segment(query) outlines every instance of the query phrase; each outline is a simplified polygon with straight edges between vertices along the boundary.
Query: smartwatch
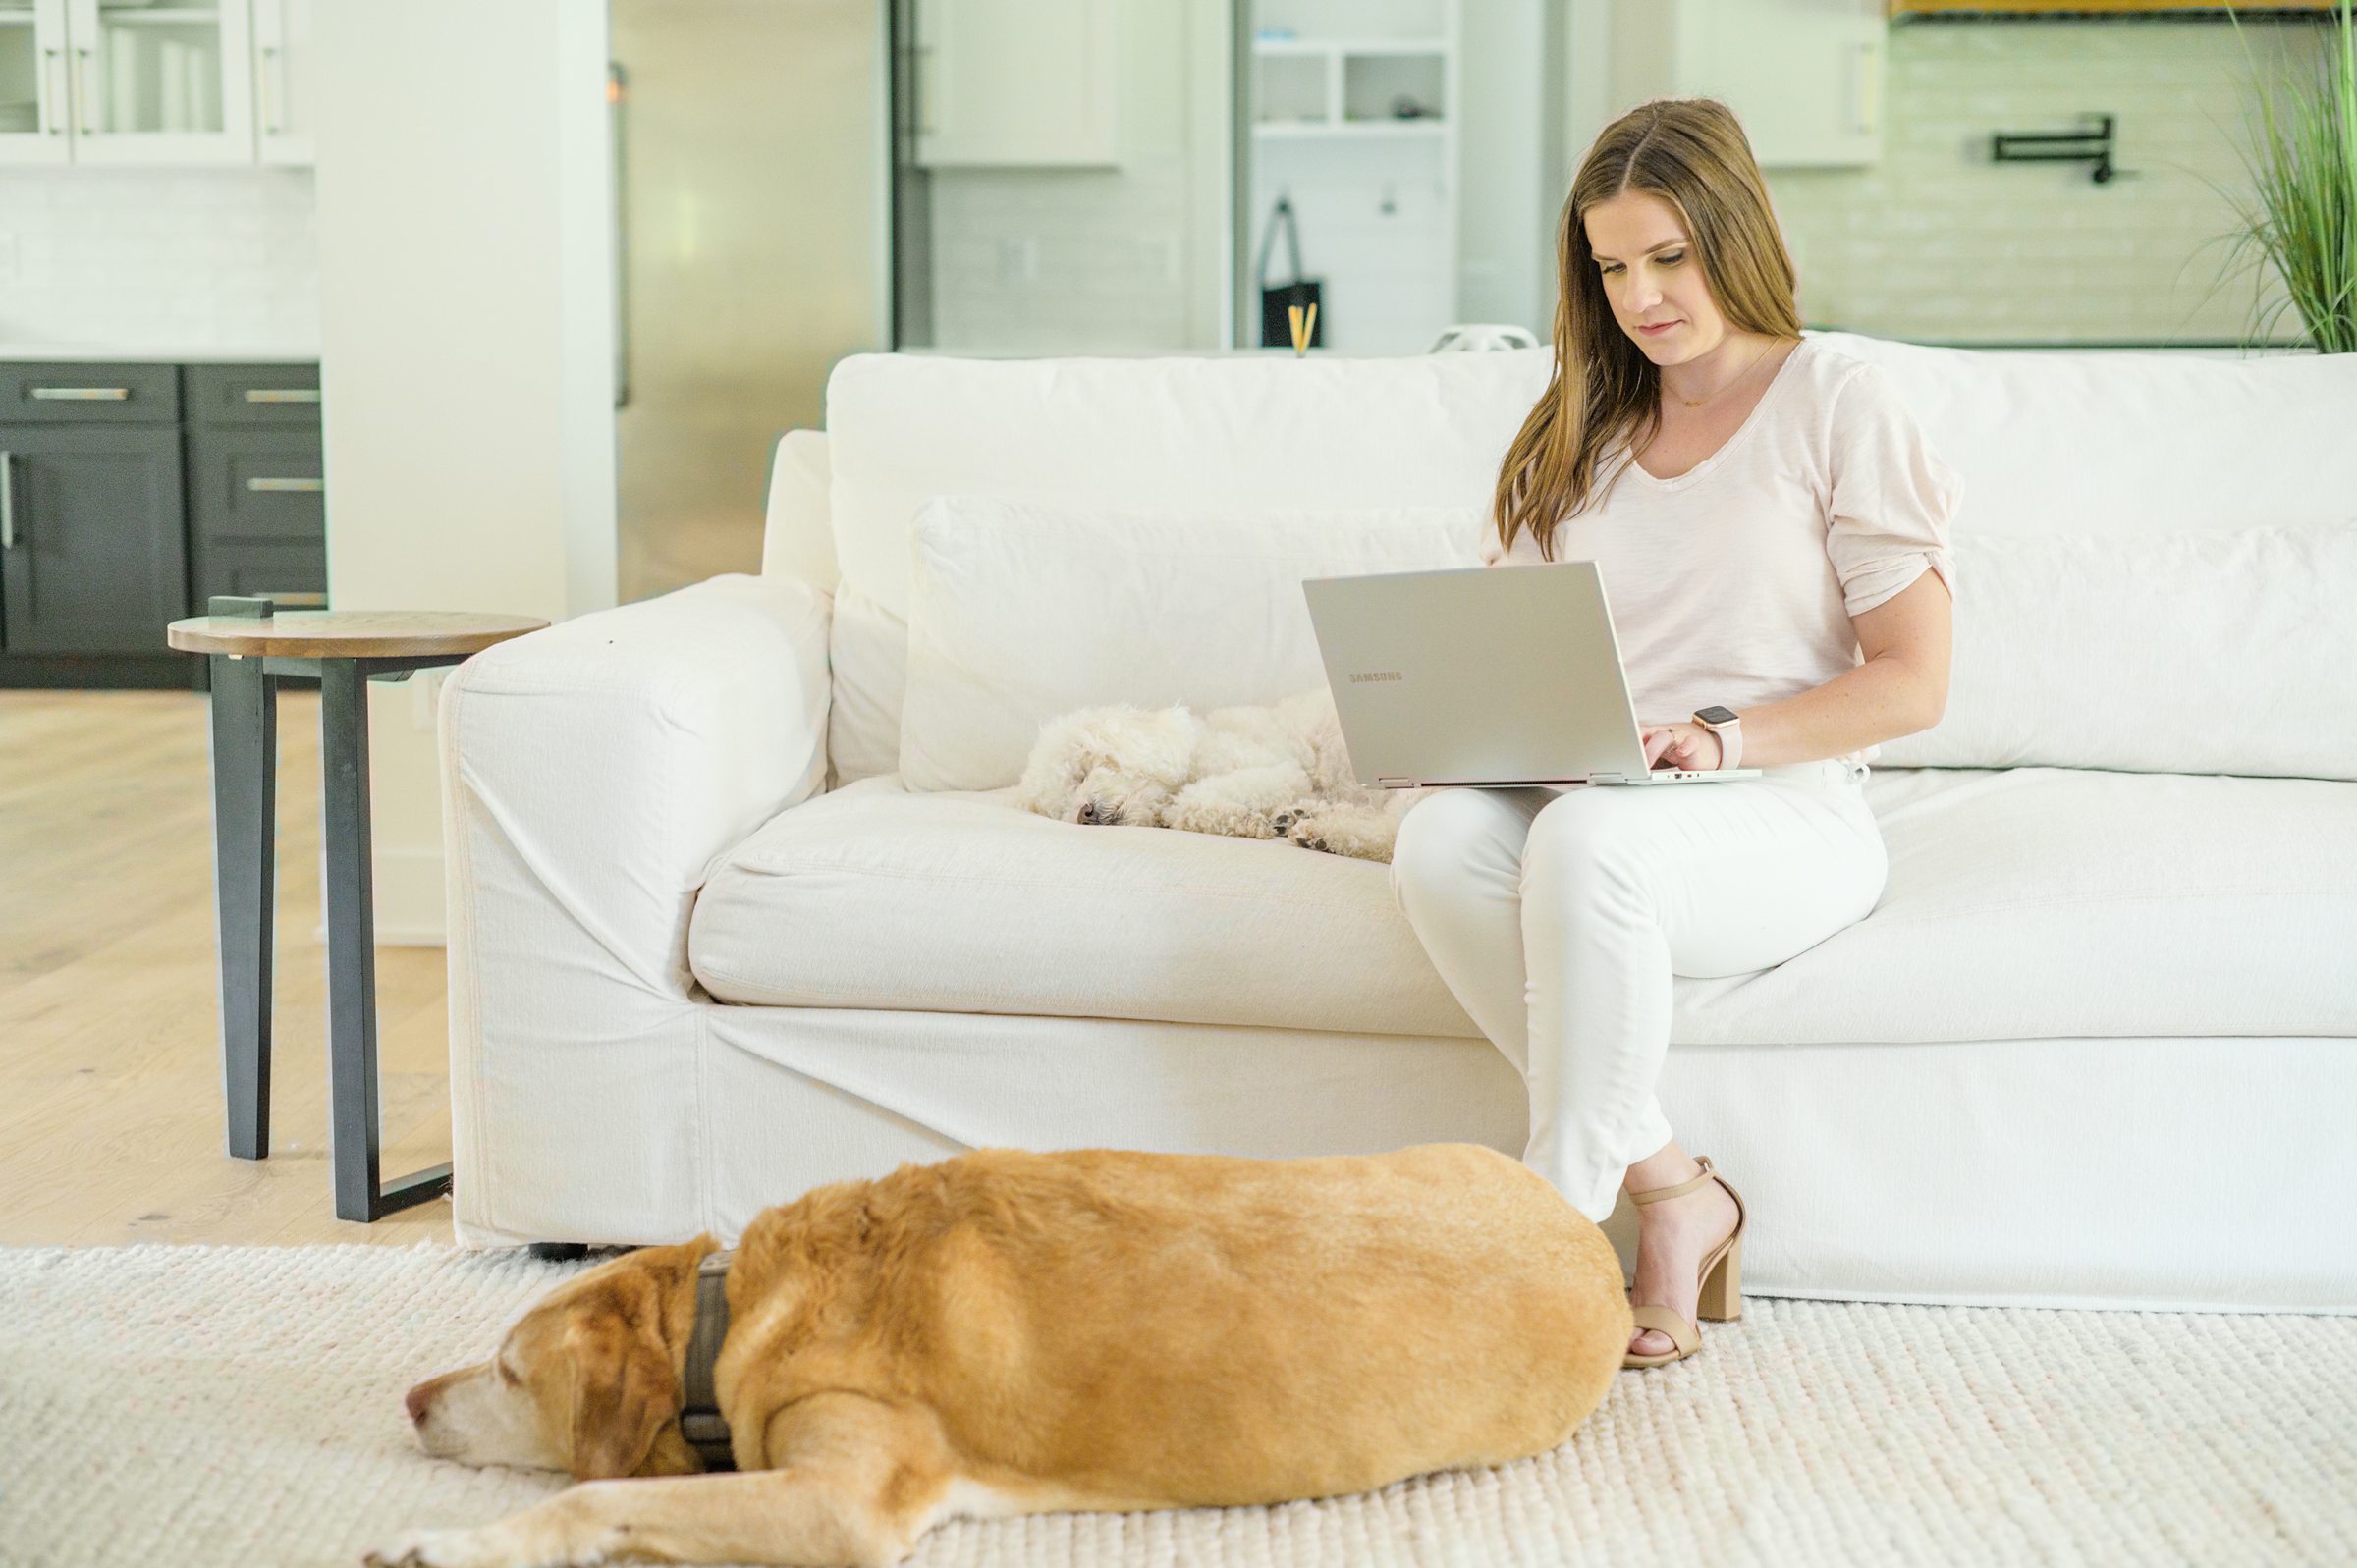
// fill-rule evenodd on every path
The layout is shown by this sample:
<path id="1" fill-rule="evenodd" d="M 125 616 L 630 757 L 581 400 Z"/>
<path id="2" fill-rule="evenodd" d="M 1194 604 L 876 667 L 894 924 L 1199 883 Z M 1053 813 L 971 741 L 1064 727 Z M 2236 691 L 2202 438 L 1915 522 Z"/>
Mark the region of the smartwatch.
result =
<path id="1" fill-rule="evenodd" d="M 1692 716 L 1693 721 L 1713 732 L 1722 743 L 1723 755 L 1719 765 L 1721 769 L 1734 769 L 1737 765 L 1741 750 L 1741 734 L 1738 715 L 1724 706 L 1713 705 L 1697 710 Z"/>

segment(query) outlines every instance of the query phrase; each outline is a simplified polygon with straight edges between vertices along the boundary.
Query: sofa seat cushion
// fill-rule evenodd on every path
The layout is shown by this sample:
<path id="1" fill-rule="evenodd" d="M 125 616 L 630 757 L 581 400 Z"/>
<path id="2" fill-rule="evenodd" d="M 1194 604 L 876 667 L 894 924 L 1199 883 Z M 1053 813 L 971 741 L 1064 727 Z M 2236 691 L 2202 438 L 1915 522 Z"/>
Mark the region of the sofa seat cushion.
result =
<path id="1" fill-rule="evenodd" d="M 1679 984 L 1673 1041 L 1724 1043 L 1891 1043 L 2097 1037 L 2357 1036 L 2357 783 L 2020 767 L 1995 770 L 1875 769 L 1866 787 L 1890 854 L 1890 880 L 1873 913 L 1782 965 L 1755 975 Z"/>
<path id="2" fill-rule="evenodd" d="M 2019 770 L 1877 770 L 1867 786 L 1891 853 L 1891 878 L 1875 913 L 1774 968 L 1749 975 L 1674 981 L 1672 1043 L 1815 1044 L 1966 1041 L 2089 1036 L 2357 1035 L 2357 784 L 2025 768 Z M 1477 1038 L 1393 901 L 1386 867 L 1267 843 L 1141 828 L 1081 828 L 1018 811 L 1006 791 L 910 793 L 887 774 L 784 811 L 717 863 L 690 917 L 689 955 L 694 976 L 715 999 L 738 1003 L 1108 1017 Z"/>
<path id="3" fill-rule="evenodd" d="M 1139 827 L 1084 827 L 1040 817 L 1012 805 L 1013 790 L 911 792 L 890 775 L 871 777 L 779 814 L 717 866 L 695 902 L 688 939 L 693 975 L 716 999 L 731 1002 L 1104 1017 L 1478 1038 L 1479 1032 L 1450 996 L 1392 898 L 1387 866 L 1262 841 Z"/>

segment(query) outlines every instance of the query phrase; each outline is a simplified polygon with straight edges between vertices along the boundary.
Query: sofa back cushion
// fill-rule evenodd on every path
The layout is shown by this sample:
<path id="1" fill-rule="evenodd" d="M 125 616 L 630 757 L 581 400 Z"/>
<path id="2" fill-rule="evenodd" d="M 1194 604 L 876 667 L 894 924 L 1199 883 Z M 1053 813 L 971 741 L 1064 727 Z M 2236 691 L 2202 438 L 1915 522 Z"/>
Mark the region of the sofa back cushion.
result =
<path id="1" fill-rule="evenodd" d="M 967 495 L 1121 510 L 1485 508 L 1505 449 L 1548 380 L 1550 350 L 1372 359 L 1273 354 L 1203 358 L 969 360 L 924 355 L 856 355 L 840 362 L 829 384 L 830 511 L 842 571 L 833 629 L 832 761 L 842 781 L 898 767 L 917 510 L 932 495 Z M 2177 533 L 2314 528 L 2357 520 L 2357 447 L 2344 434 L 2357 395 L 2357 355 L 2276 355 L 2248 359 L 2188 353 L 2009 352 L 1932 348 L 1839 333 L 1809 334 L 1886 370 L 1938 452 L 1964 479 L 1955 538 L 1960 601 L 1974 596 L 1974 541 L 2096 541 L 2056 569 L 2107 570 L 2101 541 L 2156 543 Z M 2085 718 L 2045 686 L 2053 666 L 2004 666 L 2001 653 L 1987 672 L 1958 670 L 1941 726 L 1883 746 L 1883 766 L 2006 766 L 2031 749 L 2057 765 L 2115 767 L 2116 748 L 2082 745 Z M 2070 635 L 2067 588 L 2049 594 L 1995 591 L 1985 624 L 1958 603 L 1958 662 L 2039 641 L 2119 682 L 2145 679 L 2137 661 Z M 2271 583 L 2290 566 L 2287 543 L 2256 547 L 2220 578 L 2201 577 L 2199 554 L 2144 561 L 2141 580 L 2211 601 L 2191 618 L 2264 626 Z M 2256 771 L 2212 766 L 2220 746 L 2202 735 L 2213 711 L 2179 688 L 2151 681 L 2146 762 L 2175 771 Z M 2293 707 L 2324 671 L 2268 661 L 2220 673 L 2258 711 Z M 2027 738 L 2002 715 L 2028 707 L 2039 728 Z M 2330 759 L 2314 753 L 2298 771 L 2335 778 Z M 2325 584 L 2345 602 L 2357 592 L 2345 579 Z M 2339 559 L 2320 543 L 2319 570 Z"/>
<path id="2" fill-rule="evenodd" d="M 1937 451 L 1965 480 L 1955 534 L 2152 536 L 2186 531 L 2357 521 L 2357 445 L 2345 437 L 2357 401 L 2357 355 L 2277 354 L 2249 358 L 2200 352 L 1997 351 L 1929 347 L 1837 332 L 1808 334 L 1839 351 L 1876 363 L 1887 373 Z"/>
<path id="3" fill-rule="evenodd" d="M 1949 699 L 1938 726 L 1882 746 L 1882 767 L 2060 766 L 2127 771 L 2357 780 L 2357 523 L 2309 527 L 2190 530 L 2154 537 L 1959 535 L 1955 545 L 1958 590 Z"/>
<path id="4" fill-rule="evenodd" d="M 1196 514 L 1310 508 L 1331 511 L 1485 507 L 1507 445 L 1548 381 L 1548 350 L 1365 359 L 1319 355 L 987 360 L 922 355 L 855 355 L 839 362 L 829 382 L 830 505 L 842 576 L 835 603 L 830 744 L 837 777 L 846 782 L 898 767 L 916 512 L 933 495 L 966 495 L 1124 511 L 1155 507 Z"/>
<path id="5" fill-rule="evenodd" d="M 1042 724 L 1058 715 L 1100 703 L 1183 704 L 1200 712 L 1233 704 L 1266 704 L 1326 683 L 1301 583 L 1313 577 L 1474 567 L 1484 509 L 1287 510 L 1255 512 L 1117 511 L 948 496 L 927 503 L 917 512 L 899 771 L 910 790 L 991 790 L 1017 782 Z"/>

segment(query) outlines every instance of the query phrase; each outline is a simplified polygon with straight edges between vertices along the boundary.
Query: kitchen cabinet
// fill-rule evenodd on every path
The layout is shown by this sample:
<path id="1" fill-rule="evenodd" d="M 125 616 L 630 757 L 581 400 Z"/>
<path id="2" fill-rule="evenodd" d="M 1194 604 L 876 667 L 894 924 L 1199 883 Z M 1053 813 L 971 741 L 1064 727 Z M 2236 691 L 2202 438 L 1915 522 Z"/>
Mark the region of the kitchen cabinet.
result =
<path id="1" fill-rule="evenodd" d="M 201 665 L 165 651 L 161 629 L 218 594 L 268 595 L 292 607 L 325 608 L 324 493 L 317 364 L 204 364 L 0 363 L 0 685 L 201 686 Z"/>
<path id="2" fill-rule="evenodd" d="M 915 116 L 914 160 L 919 167 L 1097 167 L 1118 165 L 1116 28 L 1120 7 L 1097 0 L 915 0 L 913 54 Z"/>
<path id="3" fill-rule="evenodd" d="M 12 655 L 88 655 L 153 652 L 160 642 L 162 625 L 186 611 L 187 587 L 177 366 L 96 365 L 0 366 L 0 650 Z"/>
<path id="4" fill-rule="evenodd" d="M 1888 0 L 1676 0 L 1662 16 L 1672 28 L 1672 90 L 1676 95 L 1714 97 L 1728 104 L 1739 119 L 1763 168 L 1857 166 L 1879 161 Z"/>
<path id="5" fill-rule="evenodd" d="M 311 85 L 316 58 L 312 27 L 313 0 L 251 0 L 256 161 L 265 165 L 307 166 L 313 164 Z"/>
<path id="6" fill-rule="evenodd" d="M 187 368 L 187 478 L 192 610 L 195 615 L 212 595 L 265 595 L 295 608 L 325 592 L 322 449 L 317 366 L 193 365 Z"/>
<path id="7" fill-rule="evenodd" d="M 308 102 L 312 0 L 0 0 L 0 162 L 117 166 L 308 164 L 311 160 Z"/>

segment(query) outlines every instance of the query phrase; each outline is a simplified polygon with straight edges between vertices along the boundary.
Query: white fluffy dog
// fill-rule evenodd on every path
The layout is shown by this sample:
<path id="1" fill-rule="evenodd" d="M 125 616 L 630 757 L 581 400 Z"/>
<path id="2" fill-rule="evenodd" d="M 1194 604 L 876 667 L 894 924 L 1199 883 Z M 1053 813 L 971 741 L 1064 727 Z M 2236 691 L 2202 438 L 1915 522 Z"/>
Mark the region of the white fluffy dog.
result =
<path id="1" fill-rule="evenodd" d="M 1235 706 L 1198 716 L 1181 705 L 1156 710 L 1122 704 L 1080 710 L 1044 723 L 1014 796 L 1018 805 L 1042 815 L 1079 824 L 1151 826 L 1253 838 L 1283 838 L 1305 847 L 1375 861 L 1390 860 L 1398 821 L 1415 791 L 1366 789 L 1353 777 L 1329 690 L 1321 686 L 1271 706 Z"/>

